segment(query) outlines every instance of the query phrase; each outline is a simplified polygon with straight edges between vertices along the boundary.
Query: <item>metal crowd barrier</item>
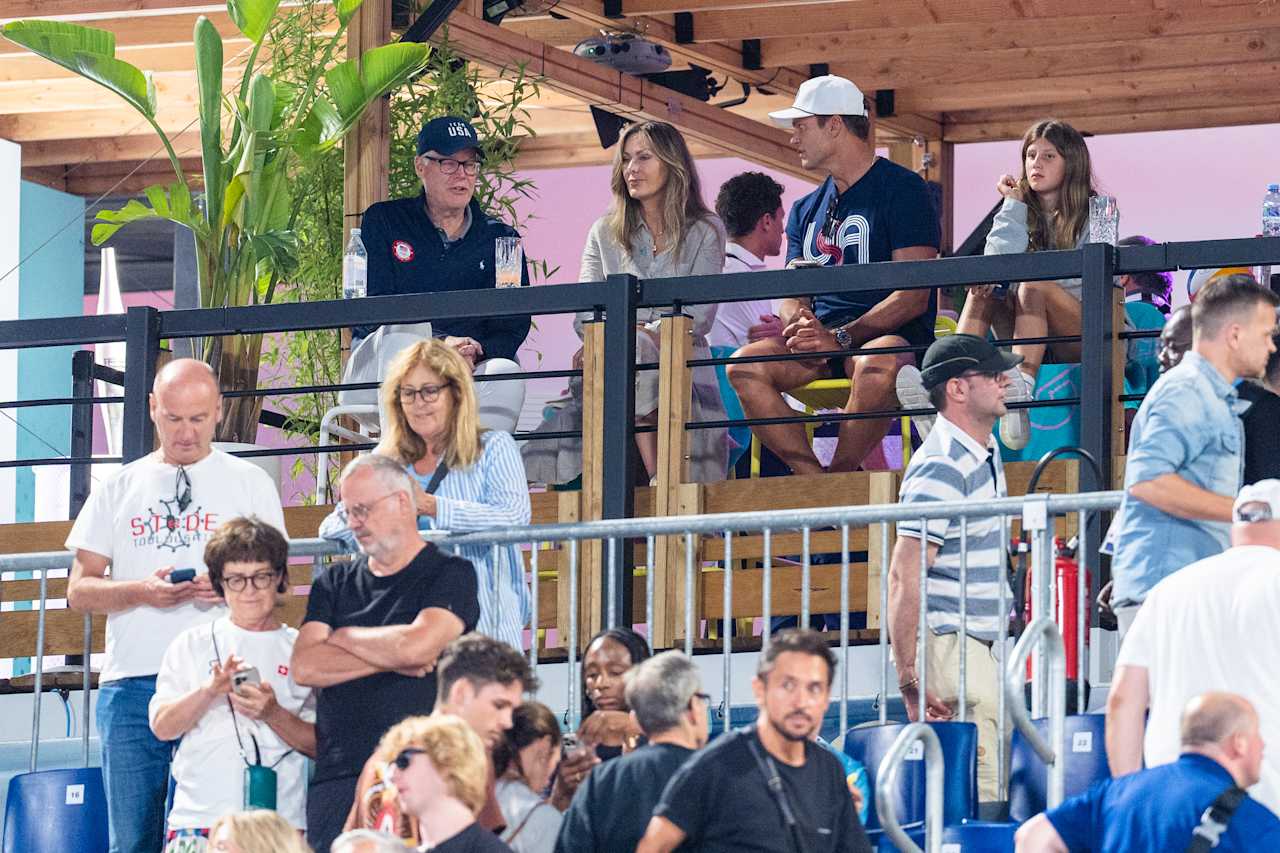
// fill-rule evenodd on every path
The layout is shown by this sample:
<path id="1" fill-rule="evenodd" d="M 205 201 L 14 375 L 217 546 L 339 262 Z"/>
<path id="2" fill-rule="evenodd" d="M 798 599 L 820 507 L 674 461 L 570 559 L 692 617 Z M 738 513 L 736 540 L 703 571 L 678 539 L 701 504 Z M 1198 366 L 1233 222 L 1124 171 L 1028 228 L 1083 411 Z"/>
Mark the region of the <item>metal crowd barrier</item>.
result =
<path id="1" fill-rule="evenodd" d="M 695 537 L 722 536 L 724 543 L 724 583 L 722 705 L 727 720 L 732 694 L 730 625 L 734 617 L 732 587 L 734 572 L 761 571 L 764 642 L 770 632 L 774 564 L 772 538 L 779 530 L 802 532 L 800 625 L 808 624 L 812 586 L 811 532 L 827 527 L 841 530 L 839 662 L 842 676 L 838 679 L 839 723 L 842 732 L 848 728 L 849 664 L 850 528 L 880 524 L 882 558 L 878 567 L 868 565 L 868 572 L 879 571 L 881 610 L 879 645 L 881 668 L 878 693 L 880 722 L 887 721 L 887 700 L 890 696 L 887 609 L 891 541 L 889 525 L 901 521 L 917 521 L 923 531 L 929 518 L 962 519 L 961 576 L 968 571 L 967 519 L 1001 517 L 1006 526 L 1010 517 L 1044 521 L 1029 527 L 1032 537 L 1032 578 L 1048 578 L 1043 587 L 1053 592 L 1052 520 L 1059 515 L 1078 512 L 1082 531 L 1091 514 L 1119 507 L 1120 491 L 1067 495 L 1034 495 L 983 501 L 877 505 L 592 521 L 572 524 L 539 525 L 444 536 L 435 541 L 441 547 L 521 545 L 531 547 L 532 625 L 538 625 L 538 558 L 541 545 L 567 542 L 568 570 L 567 704 L 569 725 L 575 730 L 579 722 L 579 554 L 582 541 L 599 540 L 605 543 L 604 575 L 616 582 L 623 569 L 621 555 L 625 539 L 648 542 L 646 624 L 653 625 L 654 589 L 653 557 L 658 536 L 685 537 L 684 596 L 686 600 L 684 650 L 692 655 L 698 628 L 693 575 L 702 569 L 695 559 Z M 32 571 L 41 578 L 36 648 L 31 764 L 34 770 L 38 754 L 48 571 L 69 568 L 73 556 L 69 551 L 0 556 L 0 572 Z M 763 555 L 761 569 L 733 569 L 732 538 L 735 533 L 763 533 Z M 339 545 L 318 538 L 291 541 L 290 556 L 312 557 L 316 571 L 322 570 L 324 558 L 345 554 Z M 922 565 L 918 665 L 920 695 L 926 695 L 926 572 Z M 1043 665 L 1034 669 L 1036 687 L 1047 692 L 1051 678 L 1062 689 L 1061 640 L 1050 650 L 1050 673 Z M 1033 629 L 1043 633 L 1045 618 L 1052 628 L 1053 612 L 1036 606 Z M 960 719 L 965 720 L 966 660 L 961 652 Z M 1004 785 L 1004 712 L 1001 708 L 999 764 Z M 606 628 L 623 623 L 616 608 L 607 608 Z M 1084 633 L 1084 608 L 1077 609 L 1077 634 Z M 1001 672 L 1007 671 L 1003 643 L 997 643 Z M 537 641 L 528 649 L 532 666 L 538 667 Z M 85 681 L 88 686 L 88 635 L 86 631 Z M 1082 683 L 1086 663 L 1081 656 L 1078 674 Z M 1031 648 L 1025 636 L 1019 654 Z"/>
<path id="2" fill-rule="evenodd" d="M 875 796 L 877 813 L 885 833 L 900 850 L 920 852 L 921 848 L 909 837 L 898 818 L 895 794 L 899 786 L 898 778 L 904 761 L 917 741 L 923 743 L 926 774 L 925 845 L 926 853 L 942 853 L 945 772 L 943 751 L 937 734 L 925 723 L 918 722 L 905 727 L 884 757 L 878 769 Z"/>

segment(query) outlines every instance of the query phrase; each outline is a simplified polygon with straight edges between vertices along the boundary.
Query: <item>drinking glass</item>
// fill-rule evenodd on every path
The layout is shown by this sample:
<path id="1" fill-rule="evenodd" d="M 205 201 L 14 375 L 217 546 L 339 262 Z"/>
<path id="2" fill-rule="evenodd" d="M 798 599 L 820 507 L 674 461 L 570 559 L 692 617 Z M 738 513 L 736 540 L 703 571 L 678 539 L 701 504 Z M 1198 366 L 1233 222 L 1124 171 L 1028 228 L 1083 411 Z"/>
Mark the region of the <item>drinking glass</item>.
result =
<path id="1" fill-rule="evenodd" d="M 495 262 L 496 288 L 519 287 L 522 282 L 523 253 L 520 237 L 500 237 L 495 239 Z"/>
<path id="2" fill-rule="evenodd" d="M 1090 200 L 1089 225 L 1089 242 L 1108 243 L 1115 246 L 1118 242 L 1119 222 L 1119 213 L 1115 197 L 1104 195 L 1095 195 Z"/>

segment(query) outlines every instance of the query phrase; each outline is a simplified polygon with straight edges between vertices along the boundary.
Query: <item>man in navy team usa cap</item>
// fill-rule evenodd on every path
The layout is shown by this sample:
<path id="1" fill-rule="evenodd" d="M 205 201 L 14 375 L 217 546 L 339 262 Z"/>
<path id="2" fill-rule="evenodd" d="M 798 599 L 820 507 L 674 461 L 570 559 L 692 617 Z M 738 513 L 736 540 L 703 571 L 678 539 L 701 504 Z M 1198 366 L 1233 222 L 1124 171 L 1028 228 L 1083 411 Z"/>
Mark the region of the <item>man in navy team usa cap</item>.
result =
<path id="1" fill-rule="evenodd" d="M 474 198 L 483 158 L 481 141 L 473 124 L 458 116 L 440 116 L 426 122 L 417 136 L 413 166 L 424 190 L 418 196 L 373 204 L 366 210 L 360 227 L 368 255 L 367 295 L 411 294 L 495 288 L 495 241 L 501 237 L 520 237 L 514 228 L 487 213 Z M 485 318 L 456 318 L 435 322 L 431 333 L 452 345 L 471 364 L 476 375 L 508 374 L 521 371 L 516 355 L 530 329 L 529 316 Z M 514 431 L 526 392 L 524 380 L 477 382 L 476 392 L 481 424 L 491 429 Z M 368 337 L 377 327 L 357 327 L 353 331 L 354 338 Z M 528 284 L 527 266 L 522 271 L 522 284 Z"/>

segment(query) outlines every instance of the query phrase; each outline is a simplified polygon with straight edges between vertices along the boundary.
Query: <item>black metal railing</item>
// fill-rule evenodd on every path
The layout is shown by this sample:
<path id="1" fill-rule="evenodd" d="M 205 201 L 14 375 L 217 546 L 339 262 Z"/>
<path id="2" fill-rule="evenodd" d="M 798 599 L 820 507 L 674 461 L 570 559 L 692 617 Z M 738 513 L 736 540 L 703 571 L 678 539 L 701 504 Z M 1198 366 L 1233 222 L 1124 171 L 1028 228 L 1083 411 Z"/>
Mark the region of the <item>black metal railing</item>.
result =
<path id="1" fill-rule="evenodd" d="M 464 291 L 246 307 L 161 311 L 148 307 L 130 308 L 125 315 L 72 317 L 0 322 L 0 349 L 59 346 L 127 341 L 125 375 L 107 376 L 84 351 L 74 356 L 73 457 L 56 461 L 72 466 L 73 511 L 87 493 L 90 450 L 88 443 L 93 377 L 123 380 L 123 462 L 137 459 L 154 446 L 146 398 L 154 378 L 161 340 L 321 329 L 466 318 L 589 312 L 604 324 L 603 517 L 623 519 L 632 515 L 633 480 L 635 344 L 633 318 L 636 309 L 847 292 L 951 287 L 1002 281 L 1082 279 L 1082 368 L 1079 398 L 1053 401 L 1053 406 L 1079 402 L 1082 447 L 1100 461 L 1101 472 L 1081 485 L 1086 490 L 1106 489 L 1111 481 L 1111 437 L 1112 366 L 1118 339 L 1128 336 L 1113 327 L 1112 290 L 1115 275 L 1237 265 L 1280 264 L 1280 238 L 1253 238 L 1122 247 L 1093 243 L 1072 251 L 880 263 L 824 268 L 640 280 L 630 275 L 615 275 L 601 282 L 476 291 Z M 605 591 L 605 605 L 630 613 L 630 571 Z M 885 416 L 880 412 L 846 415 L 797 416 L 796 421 Z M 289 448 L 244 455 L 329 451 L 337 448 Z M 67 405 L 68 399 L 27 401 L 16 405 Z M 258 389 L 233 394 L 279 395 L 282 389 Z M 720 427 L 744 421 L 688 424 L 692 428 Z M 14 460 L 0 464 L 11 467 L 56 460 Z M 349 386 L 333 385 L 284 390 L 336 390 Z M 566 376 L 576 372 L 561 370 L 527 375 Z M 721 359 L 702 360 L 695 364 L 725 363 Z"/>

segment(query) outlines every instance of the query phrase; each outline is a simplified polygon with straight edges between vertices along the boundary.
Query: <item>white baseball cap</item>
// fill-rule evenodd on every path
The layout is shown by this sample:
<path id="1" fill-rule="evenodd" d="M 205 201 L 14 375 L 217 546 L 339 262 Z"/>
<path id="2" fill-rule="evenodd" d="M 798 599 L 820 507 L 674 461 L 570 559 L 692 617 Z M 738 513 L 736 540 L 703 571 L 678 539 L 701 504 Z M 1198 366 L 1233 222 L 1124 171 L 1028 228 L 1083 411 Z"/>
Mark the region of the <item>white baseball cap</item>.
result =
<path id="1" fill-rule="evenodd" d="M 831 74 L 808 79 L 799 87 L 792 107 L 769 113 L 769 117 L 779 126 L 790 128 L 794 120 L 808 116 L 825 116 L 844 115 L 863 116 L 867 115 L 864 96 L 860 89 L 848 79 Z"/>
<path id="2" fill-rule="evenodd" d="M 1266 479 L 1244 486 L 1239 492 L 1233 504 L 1233 520 L 1238 523 L 1244 523 L 1275 520 L 1280 520 L 1280 479 Z"/>

